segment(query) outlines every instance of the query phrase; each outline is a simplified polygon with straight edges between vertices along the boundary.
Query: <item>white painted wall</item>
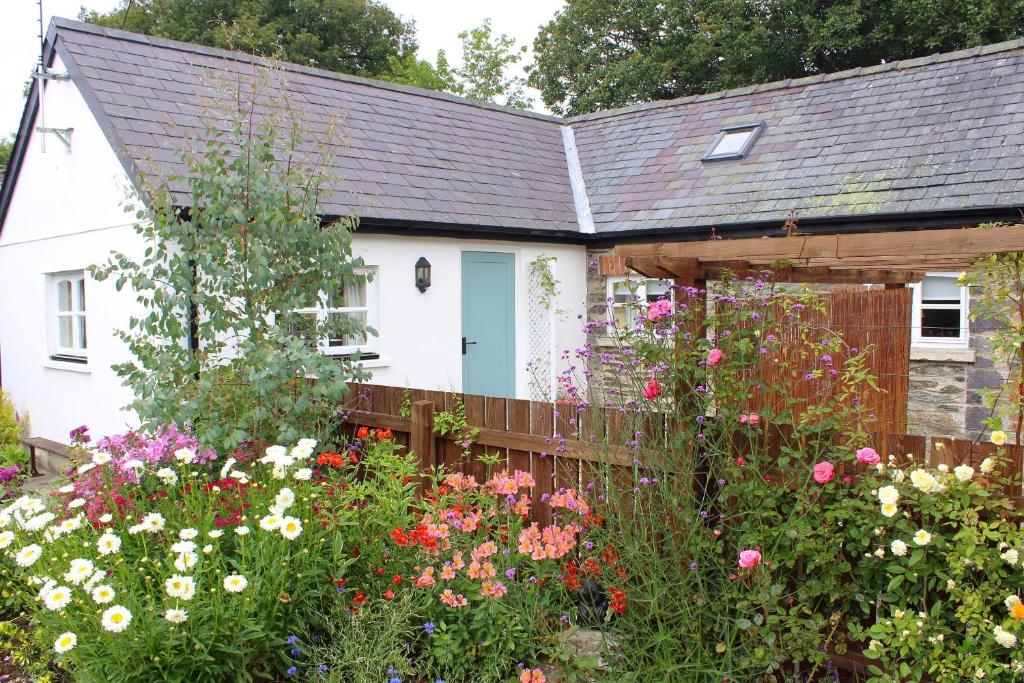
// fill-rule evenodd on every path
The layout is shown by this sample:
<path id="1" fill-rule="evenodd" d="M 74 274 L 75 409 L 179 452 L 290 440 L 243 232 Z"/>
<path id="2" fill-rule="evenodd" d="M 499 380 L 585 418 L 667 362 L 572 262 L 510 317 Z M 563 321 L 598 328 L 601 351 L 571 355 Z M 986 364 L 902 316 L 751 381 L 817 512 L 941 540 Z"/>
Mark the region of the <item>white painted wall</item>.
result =
<path id="1" fill-rule="evenodd" d="M 87 281 L 89 361 L 85 366 L 51 361 L 47 325 L 47 274 L 103 262 L 114 248 L 138 257 L 144 246 L 131 227 L 134 217 L 122 209 L 129 185 L 127 176 L 74 84 L 69 81 L 51 81 L 46 88 L 46 126 L 74 128 L 70 155 L 56 139 L 47 139 L 45 155 L 39 149 L 39 133 L 31 138 L 0 239 L 0 366 L 4 387 L 21 409 L 30 412 L 34 434 L 66 442 L 69 429 L 87 423 L 95 436 L 120 432 L 136 424 L 133 415 L 122 410 L 132 398 L 110 367 L 128 359 L 127 349 L 113 334 L 126 326 L 136 304 L 130 292 L 116 292 L 111 282 Z M 353 244 L 355 254 L 377 268 L 381 360 L 366 363 L 376 383 L 432 389 L 461 391 L 461 254 L 463 250 L 508 252 L 516 254 L 516 394 L 521 398 L 529 397 L 527 296 L 528 264 L 541 253 L 557 257 L 553 274 L 560 281 L 553 353 L 583 345 L 585 339 L 578 316 L 586 311 L 586 253 L 582 246 L 356 234 Z M 432 263 L 433 285 L 422 295 L 414 286 L 414 263 L 422 255 Z"/>
<path id="2" fill-rule="evenodd" d="M 129 293 L 116 293 L 111 283 L 86 282 L 88 351 L 89 361 L 85 366 L 50 361 L 47 304 L 47 273 L 76 270 L 104 260 L 114 247 L 132 255 L 141 252 L 141 243 L 130 226 L 135 218 L 122 210 L 129 179 L 75 85 L 69 81 L 48 81 L 44 105 L 47 127 L 73 128 L 71 153 L 53 136 L 47 136 L 45 154 L 40 151 L 40 133 L 31 136 L 0 239 L 0 365 L 4 390 L 10 394 L 20 409 L 29 411 L 34 434 L 66 442 L 69 429 L 88 423 L 94 435 L 118 432 L 133 424 L 133 417 L 119 409 L 132 399 L 109 366 L 128 357 L 124 345 L 114 337 L 114 330 L 126 324 L 135 303 Z M 58 59 L 52 68 L 58 73 L 64 70 Z"/>
<path id="3" fill-rule="evenodd" d="M 353 242 L 353 254 L 362 257 L 367 266 L 376 266 L 381 305 L 378 343 L 382 359 L 365 363 L 376 383 L 427 389 L 462 391 L 461 323 L 461 255 L 463 251 L 484 251 L 514 253 L 516 258 L 516 394 L 520 399 L 529 397 L 527 303 L 528 264 L 542 253 L 558 258 L 552 269 L 560 282 L 556 309 L 562 311 L 555 323 L 555 354 L 564 348 L 575 349 L 585 342 L 581 321 L 576 316 L 585 313 L 586 285 L 586 253 L 582 246 L 363 234 L 357 232 Z M 421 255 L 432 265 L 432 286 L 422 295 L 414 286 L 414 264 Z"/>

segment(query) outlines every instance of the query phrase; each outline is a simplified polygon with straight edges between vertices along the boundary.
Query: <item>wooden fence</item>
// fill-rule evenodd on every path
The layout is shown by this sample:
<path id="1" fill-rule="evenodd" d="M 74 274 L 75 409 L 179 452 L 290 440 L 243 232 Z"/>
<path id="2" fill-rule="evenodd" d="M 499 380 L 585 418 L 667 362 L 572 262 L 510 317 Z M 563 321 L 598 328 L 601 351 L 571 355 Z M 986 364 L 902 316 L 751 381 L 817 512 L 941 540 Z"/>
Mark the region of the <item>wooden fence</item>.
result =
<path id="1" fill-rule="evenodd" d="M 392 429 L 396 442 L 416 453 L 424 470 L 439 466 L 473 475 L 482 482 L 485 472 L 479 457 L 484 454 L 497 455 L 509 468 L 530 472 L 536 481 L 533 497 L 536 522 L 550 523 L 550 507 L 538 504 L 542 497 L 564 487 L 584 487 L 598 476 L 598 463 L 610 463 L 625 467 L 632 465 L 632 456 L 625 446 L 602 445 L 605 441 L 614 444 L 626 442 L 621 430 L 624 418 L 617 409 L 590 409 L 577 420 L 576 408 L 547 403 L 367 384 L 353 384 L 345 418 L 350 430 L 358 426 Z M 902 464 L 911 461 L 950 465 L 968 464 L 978 470 L 983 459 L 996 453 L 995 445 L 951 438 L 877 433 L 871 435 L 871 444 L 883 458 L 891 454 Z M 442 436 L 434 432 L 434 417 L 437 412 L 454 410 L 461 400 L 469 426 L 478 428 L 466 458 L 463 445 L 455 435 Z M 1006 446 L 1012 475 L 1020 474 L 1023 449 L 1018 446 Z M 1019 482 L 1007 493 L 1015 498 L 1018 507 L 1024 508 Z M 587 441 L 600 423 L 606 430 L 594 444 Z M 403 407 L 408 408 L 408 417 L 403 417 Z"/>

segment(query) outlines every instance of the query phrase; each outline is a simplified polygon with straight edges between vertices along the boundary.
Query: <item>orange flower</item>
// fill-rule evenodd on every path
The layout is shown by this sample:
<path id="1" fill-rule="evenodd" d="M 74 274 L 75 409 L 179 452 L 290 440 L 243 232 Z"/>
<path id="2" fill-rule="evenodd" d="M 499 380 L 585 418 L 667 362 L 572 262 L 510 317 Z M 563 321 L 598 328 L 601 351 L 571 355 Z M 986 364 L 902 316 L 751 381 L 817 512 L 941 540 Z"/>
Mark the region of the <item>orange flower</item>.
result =
<path id="1" fill-rule="evenodd" d="M 1010 611 L 1010 614 L 1013 619 L 1017 621 L 1024 620 L 1024 603 L 1017 602 L 1019 603 L 1014 604 Z"/>
<path id="2" fill-rule="evenodd" d="M 393 438 L 393 431 L 389 428 L 382 429 L 377 429 L 375 435 L 378 441 L 389 440 Z"/>
<path id="3" fill-rule="evenodd" d="M 521 673 L 519 679 L 520 683 L 546 683 L 546 679 L 540 667 L 535 669 L 524 669 Z"/>
<path id="4" fill-rule="evenodd" d="M 369 429 L 366 427 L 360 427 L 356 432 L 356 437 L 360 439 L 366 439 L 369 435 Z"/>

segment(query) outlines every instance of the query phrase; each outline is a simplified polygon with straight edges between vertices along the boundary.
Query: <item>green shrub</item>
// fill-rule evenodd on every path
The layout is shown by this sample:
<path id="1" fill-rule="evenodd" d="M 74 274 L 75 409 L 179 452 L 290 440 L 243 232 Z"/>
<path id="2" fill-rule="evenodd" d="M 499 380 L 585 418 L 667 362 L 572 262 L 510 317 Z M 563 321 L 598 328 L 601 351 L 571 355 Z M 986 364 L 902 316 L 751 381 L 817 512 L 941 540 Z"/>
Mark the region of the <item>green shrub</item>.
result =
<path id="1" fill-rule="evenodd" d="M 0 388 L 0 447 L 12 445 L 16 445 L 22 433 L 23 425 L 19 422 L 17 412 L 14 404 L 9 396 Z"/>

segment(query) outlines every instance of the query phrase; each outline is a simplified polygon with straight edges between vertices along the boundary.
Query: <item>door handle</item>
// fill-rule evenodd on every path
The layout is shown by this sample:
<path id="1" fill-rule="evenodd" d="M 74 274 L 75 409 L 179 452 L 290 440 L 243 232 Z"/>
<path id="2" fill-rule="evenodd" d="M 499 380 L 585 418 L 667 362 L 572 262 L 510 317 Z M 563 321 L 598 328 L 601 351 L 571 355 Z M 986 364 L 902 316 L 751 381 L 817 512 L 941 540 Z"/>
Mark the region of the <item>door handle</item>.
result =
<path id="1" fill-rule="evenodd" d="M 467 337 L 463 336 L 462 339 L 462 355 L 467 355 L 467 345 L 474 345 L 478 343 L 475 341 L 467 341 Z"/>

